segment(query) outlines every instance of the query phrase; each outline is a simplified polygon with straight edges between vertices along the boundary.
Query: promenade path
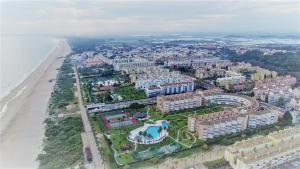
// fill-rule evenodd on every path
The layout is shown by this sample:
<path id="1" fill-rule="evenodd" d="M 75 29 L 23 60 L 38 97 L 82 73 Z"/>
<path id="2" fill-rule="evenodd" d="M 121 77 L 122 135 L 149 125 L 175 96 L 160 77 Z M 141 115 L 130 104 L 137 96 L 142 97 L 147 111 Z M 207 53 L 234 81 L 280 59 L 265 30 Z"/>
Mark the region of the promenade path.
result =
<path id="1" fill-rule="evenodd" d="M 83 104 L 81 91 L 79 78 L 78 75 L 76 68 L 73 67 L 75 73 L 76 79 L 76 83 L 78 98 L 78 102 L 80 110 L 80 113 L 82 120 L 85 132 L 86 138 L 85 144 L 90 147 L 92 154 L 93 158 L 92 167 L 90 168 L 99 169 L 104 169 L 105 167 L 104 163 L 101 156 L 95 140 L 91 126 L 88 118 L 86 109 Z"/>

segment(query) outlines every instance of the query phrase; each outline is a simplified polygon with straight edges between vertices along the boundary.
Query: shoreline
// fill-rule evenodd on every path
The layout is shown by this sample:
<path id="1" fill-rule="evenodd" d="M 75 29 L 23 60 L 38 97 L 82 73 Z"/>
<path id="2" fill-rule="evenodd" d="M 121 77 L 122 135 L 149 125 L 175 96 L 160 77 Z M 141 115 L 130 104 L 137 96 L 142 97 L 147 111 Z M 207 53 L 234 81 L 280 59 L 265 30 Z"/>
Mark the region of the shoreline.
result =
<path id="1" fill-rule="evenodd" d="M 64 58 L 60 56 L 64 56 L 71 52 L 70 47 L 65 40 L 60 40 L 58 43 L 29 75 L 7 95 L 2 98 L 0 102 L 1 110 L 0 118 L 1 122 L 0 127 L 0 152 L 1 150 L 0 159 L 1 159 L 0 168 L 38 168 L 38 163 L 35 158 L 41 151 L 44 135 L 44 121 L 47 115 L 48 102 L 56 80 L 49 82 L 50 79 L 55 79 L 59 69 L 64 59 Z"/>
<path id="2" fill-rule="evenodd" d="M 33 72 L 37 70 L 44 61 L 48 58 L 50 54 L 54 52 L 54 51 L 58 46 L 60 42 L 61 44 L 62 39 L 54 38 L 57 42 L 56 43 L 44 56 L 37 64 L 37 65 L 32 68 L 31 70 L 26 73 L 17 81 L 15 85 L 9 88 L 2 93 L 1 92 L 0 99 L 0 108 L 1 106 L 2 108 L 1 103 L 5 98 L 9 97 L 10 94 L 14 92 L 14 90 L 20 86 Z M 3 110 L 1 108 L 0 113 L 0 117 Z"/>

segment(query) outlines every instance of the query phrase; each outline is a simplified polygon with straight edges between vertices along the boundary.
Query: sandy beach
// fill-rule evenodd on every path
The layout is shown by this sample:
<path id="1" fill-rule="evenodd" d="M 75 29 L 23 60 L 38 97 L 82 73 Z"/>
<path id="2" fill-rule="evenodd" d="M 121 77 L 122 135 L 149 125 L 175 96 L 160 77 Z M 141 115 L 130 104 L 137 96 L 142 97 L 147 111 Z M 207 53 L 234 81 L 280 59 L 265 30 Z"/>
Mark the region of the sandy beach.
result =
<path id="1" fill-rule="evenodd" d="M 0 101 L 0 111 L 6 111 L 1 113 L 0 132 L 0 168 L 38 168 L 38 163 L 35 159 L 40 152 L 42 147 L 42 142 L 44 135 L 44 126 L 43 122 L 47 113 L 47 106 L 55 81 L 49 82 L 50 79 L 55 79 L 58 72 L 57 68 L 61 66 L 63 59 L 58 57 L 67 55 L 71 50 L 69 46 L 65 41 L 61 41 L 58 45 L 42 63 L 32 74 L 9 94 Z"/>

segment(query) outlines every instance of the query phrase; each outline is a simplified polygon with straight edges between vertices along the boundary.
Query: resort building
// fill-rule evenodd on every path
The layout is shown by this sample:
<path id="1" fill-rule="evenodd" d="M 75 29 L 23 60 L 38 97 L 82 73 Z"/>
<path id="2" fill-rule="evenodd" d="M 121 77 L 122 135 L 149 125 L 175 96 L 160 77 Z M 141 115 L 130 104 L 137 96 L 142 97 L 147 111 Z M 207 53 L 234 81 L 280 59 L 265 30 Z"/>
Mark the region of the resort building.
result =
<path id="1" fill-rule="evenodd" d="M 229 105 L 237 106 L 239 109 L 244 110 L 251 111 L 253 112 L 258 110 L 259 106 L 259 105 L 258 101 L 247 96 L 238 95 L 232 94 L 214 94 L 212 95 L 206 95 L 204 99 L 205 101 L 206 102 L 210 104 Z"/>
<path id="2" fill-rule="evenodd" d="M 199 93 L 187 92 L 189 93 L 176 94 L 172 95 L 160 96 L 157 97 L 157 109 L 162 112 L 165 113 L 172 111 L 176 111 L 179 110 L 192 108 L 196 107 L 200 107 L 202 104 L 203 95 Z"/>
<path id="3" fill-rule="evenodd" d="M 146 96 L 151 97 L 161 95 L 172 94 L 190 92 L 194 91 L 194 82 L 195 78 L 189 76 L 183 75 L 182 75 L 178 72 L 174 71 L 176 72 L 171 72 L 161 76 L 157 76 L 155 75 L 151 77 L 143 78 L 139 79 L 135 81 L 135 88 L 145 90 Z"/>
<path id="4" fill-rule="evenodd" d="M 198 78 L 202 78 L 200 79 L 205 78 L 220 77 L 221 77 L 225 76 L 226 72 L 226 70 L 224 69 L 218 69 L 220 68 L 212 69 L 198 68 L 195 73 L 195 76 Z"/>
<path id="5" fill-rule="evenodd" d="M 152 86 L 148 87 L 145 89 L 145 94 L 146 92 L 147 97 L 154 97 L 160 95 L 164 95 L 180 93 L 190 92 L 194 91 L 194 82 L 193 80 L 191 81 L 186 81 L 175 83 L 169 83 L 161 85 L 156 86 Z"/>
<path id="6" fill-rule="evenodd" d="M 266 109 L 258 111 L 259 105 L 258 101 L 246 96 L 233 95 L 227 94 L 219 94 L 215 95 L 204 96 L 204 100 L 205 104 L 214 104 L 227 105 L 234 106 L 234 108 L 225 108 L 224 111 L 202 115 L 188 115 L 188 129 L 198 135 L 200 139 L 204 139 L 204 140 L 227 134 L 236 133 L 244 130 L 248 128 L 254 128 L 262 126 L 269 125 L 276 123 L 281 113 L 278 109 Z"/>
<path id="7" fill-rule="evenodd" d="M 289 128 L 279 131 L 271 133 L 267 136 L 259 136 L 238 142 L 226 148 L 225 153 L 225 160 L 228 161 L 232 168 L 237 169 L 254 169 L 275 168 L 283 164 L 298 160 L 299 162 L 300 154 L 300 127 L 295 127 L 293 128 Z"/>
<path id="8" fill-rule="evenodd" d="M 207 139 L 216 137 L 228 134 L 236 133 L 246 129 L 246 122 L 245 118 L 239 117 L 239 116 L 238 112 L 234 111 L 233 110 L 228 108 L 223 111 L 202 115 L 189 115 L 188 118 L 188 129 L 191 131 L 196 133 L 200 139 L 207 140 Z"/>

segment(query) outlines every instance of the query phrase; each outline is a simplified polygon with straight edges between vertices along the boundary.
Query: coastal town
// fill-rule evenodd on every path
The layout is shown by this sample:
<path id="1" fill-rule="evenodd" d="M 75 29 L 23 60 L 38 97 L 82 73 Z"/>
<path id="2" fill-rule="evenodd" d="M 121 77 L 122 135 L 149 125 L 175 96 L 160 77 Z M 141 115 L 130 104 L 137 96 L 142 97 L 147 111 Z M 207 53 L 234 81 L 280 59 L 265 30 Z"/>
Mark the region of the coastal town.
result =
<path id="1" fill-rule="evenodd" d="M 300 48 L 292 48 L 287 50 L 271 47 L 233 46 L 229 46 L 224 42 L 172 41 L 155 41 L 150 40 L 146 43 L 115 41 L 102 41 L 92 45 L 87 49 L 81 49 L 80 45 L 69 42 L 73 52 L 67 56 L 68 65 L 73 66 L 70 70 L 72 81 L 76 86 L 77 110 L 80 114 L 83 124 L 83 132 L 81 136 L 84 159 L 83 165 L 87 168 L 211 168 L 231 168 L 236 169 L 293 167 L 299 165 L 300 135 L 300 105 L 299 80 L 291 74 L 257 66 L 245 61 L 237 61 L 229 56 L 229 50 L 237 56 L 257 51 L 263 56 L 271 56 L 280 53 L 298 53 Z M 57 117 L 62 118 L 69 115 L 62 112 L 57 112 Z M 183 163 L 187 159 L 189 163 Z"/>

